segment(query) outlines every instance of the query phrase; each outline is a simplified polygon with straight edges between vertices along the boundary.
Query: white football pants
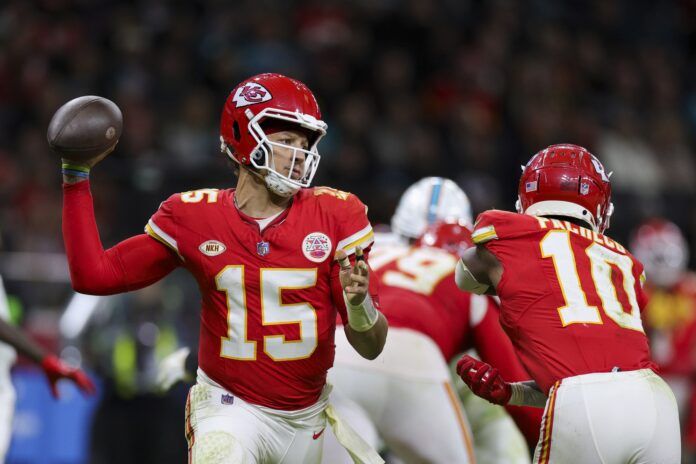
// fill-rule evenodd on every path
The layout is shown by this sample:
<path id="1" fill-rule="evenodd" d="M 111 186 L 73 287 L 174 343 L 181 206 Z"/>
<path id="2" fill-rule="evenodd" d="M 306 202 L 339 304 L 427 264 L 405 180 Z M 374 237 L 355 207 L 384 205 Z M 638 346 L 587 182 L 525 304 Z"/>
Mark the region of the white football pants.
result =
<path id="1" fill-rule="evenodd" d="M 564 379 L 551 389 L 542 421 L 540 440 L 535 451 L 534 463 L 545 464 L 680 464 L 680 434 L 677 407 L 673 393 L 664 381 L 650 369 L 632 371 L 588 374 Z"/>
<path id="2" fill-rule="evenodd" d="M 393 453 L 406 462 L 453 463 L 474 463 L 470 429 L 450 381 L 448 367 L 437 346 L 430 338 L 411 330 L 391 328 L 384 349 L 377 359 L 370 361 L 361 358 L 350 346 L 342 330 L 336 330 L 336 358 L 334 366 L 329 372 L 329 380 L 335 387 L 331 402 L 344 420 L 372 446 L 376 448 L 380 437 Z M 351 462 L 342 448 L 328 432 L 324 445 L 324 463 L 337 464 Z"/>
<path id="3" fill-rule="evenodd" d="M 234 396 L 211 380 L 199 369 L 197 384 L 190 389 L 186 404 L 186 436 L 189 448 L 189 464 L 317 464 L 321 462 L 323 440 L 327 428 L 331 428 L 344 447 L 351 451 L 352 461 L 359 464 L 384 464 L 378 454 L 348 426 L 342 420 L 327 400 L 332 389 L 327 384 L 318 402 L 307 408 L 295 411 L 282 411 L 250 404 Z"/>

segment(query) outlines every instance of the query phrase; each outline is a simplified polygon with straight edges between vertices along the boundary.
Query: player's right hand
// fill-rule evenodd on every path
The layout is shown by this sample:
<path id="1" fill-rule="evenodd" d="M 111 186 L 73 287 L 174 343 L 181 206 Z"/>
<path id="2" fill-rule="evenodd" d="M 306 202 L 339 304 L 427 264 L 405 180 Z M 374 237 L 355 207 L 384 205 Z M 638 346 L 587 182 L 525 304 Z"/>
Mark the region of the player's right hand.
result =
<path id="1" fill-rule="evenodd" d="M 62 163 L 67 163 L 75 165 L 82 165 L 92 168 L 106 157 L 116 149 L 116 144 L 103 152 L 93 157 L 88 159 L 74 160 L 64 157 L 61 158 Z"/>
<path id="2" fill-rule="evenodd" d="M 510 384 L 505 381 L 497 369 L 488 364 L 468 355 L 464 355 L 457 364 L 457 373 L 472 391 L 476 395 L 492 403 L 502 405 L 508 404 L 512 393 Z"/>
<path id="3" fill-rule="evenodd" d="M 91 395 L 96 392 L 96 388 L 85 372 L 79 369 L 73 368 L 67 365 L 54 355 L 48 355 L 42 360 L 41 364 L 50 384 L 52 394 L 55 398 L 59 398 L 57 383 L 60 379 L 68 379 L 74 382 L 78 388 L 86 394 Z"/>

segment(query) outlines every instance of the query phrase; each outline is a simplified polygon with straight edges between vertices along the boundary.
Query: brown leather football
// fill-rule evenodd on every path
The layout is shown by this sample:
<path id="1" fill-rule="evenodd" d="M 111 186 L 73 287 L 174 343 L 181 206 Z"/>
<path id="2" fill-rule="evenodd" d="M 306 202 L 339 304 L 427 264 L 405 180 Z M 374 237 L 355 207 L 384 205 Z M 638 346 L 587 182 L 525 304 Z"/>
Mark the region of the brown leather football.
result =
<path id="1" fill-rule="evenodd" d="M 121 136 L 123 124 L 122 113 L 116 104 L 109 100 L 98 96 L 84 96 L 69 101 L 59 108 L 53 116 L 48 126 L 47 137 L 50 148 L 64 158 L 76 161 L 87 161 L 113 148 Z"/>

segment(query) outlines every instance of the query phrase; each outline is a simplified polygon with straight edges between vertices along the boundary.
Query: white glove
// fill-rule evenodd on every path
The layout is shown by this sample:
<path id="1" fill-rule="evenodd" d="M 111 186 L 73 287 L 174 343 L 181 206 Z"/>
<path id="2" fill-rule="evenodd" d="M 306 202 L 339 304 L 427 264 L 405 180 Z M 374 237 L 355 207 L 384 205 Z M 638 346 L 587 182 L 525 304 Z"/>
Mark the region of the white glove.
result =
<path id="1" fill-rule="evenodd" d="M 157 374 L 156 383 L 158 387 L 162 392 L 166 392 L 177 382 L 186 380 L 189 376 L 185 369 L 185 362 L 190 353 L 189 347 L 182 347 L 162 359 L 159 363 L 157 369 Z"/>

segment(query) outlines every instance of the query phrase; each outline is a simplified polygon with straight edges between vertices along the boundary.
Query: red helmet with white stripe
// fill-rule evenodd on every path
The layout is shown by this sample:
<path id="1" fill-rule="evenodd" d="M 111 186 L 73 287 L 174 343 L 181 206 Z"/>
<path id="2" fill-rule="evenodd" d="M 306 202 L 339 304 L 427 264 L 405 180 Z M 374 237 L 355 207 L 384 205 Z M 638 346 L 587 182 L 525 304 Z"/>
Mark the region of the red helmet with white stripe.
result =
<path id="1" fill-rule="evenodd" d="M 309 186 L 316 172 L 320 159 L 317 149 L 317 144 L 326 133 L 327 126 L 321 119 L 321 113 L 315 97 L 306 85 L 301 82 L 279 74 L 267 73 L 254 76 L 242 82 L 229 94 L 222 112 L 220 129 L 221 149 L 237 163 L 253 167 L 260 171 L 268 171 L 265 177 L 267 186 L 276 193 L 283 196 L 293 195 L 300 188 Z M 292 179 L 291 174 L 285 175 L 278 172 L 273 161 L 273 146 L 277 146 L 293 150 L 293 159 L 289 172 L 292 173 L 295 163 L 302 163 L 302 176 L 298 179 Z M 270 141 L 267 134 L 289 129 L 301 130 L 308 134 L 309 146 L 306 150 Z"/>
<path id="2" fill-rule="evenodd" d="M 539 216 L 559 216 L 576 218 L 588 223 L 596 232 L 602 232 L 609 227 L 610 219 L 613 209 L 609 176 L 598 159 L 583 147 L 571 144 L 556 144 L 548 147 L 534 155 L 523 169 L 518 189 L 517 211 L 521 213 Z"/>

